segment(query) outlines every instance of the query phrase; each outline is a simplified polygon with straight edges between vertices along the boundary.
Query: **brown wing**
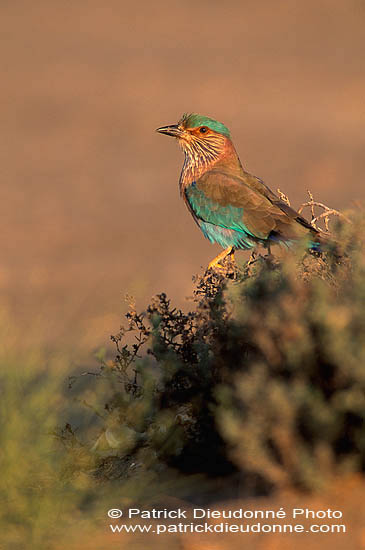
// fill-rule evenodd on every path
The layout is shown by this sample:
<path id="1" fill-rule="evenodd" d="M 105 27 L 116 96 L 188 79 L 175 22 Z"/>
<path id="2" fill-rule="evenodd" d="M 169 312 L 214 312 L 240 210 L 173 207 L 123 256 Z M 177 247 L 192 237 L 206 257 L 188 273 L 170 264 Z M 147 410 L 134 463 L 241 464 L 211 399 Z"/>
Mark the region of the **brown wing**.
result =
<path id="1" fill-rule="evenodd" d="M 233 176 L 217 170 L 212 170 L 204 174 L 196 183 L 197 190 L 201 191 L 210 202 L 210 213 L 206 211 L 203 219 L 215 223 L 212 219 L 215 211 L 221 210 L 222 214 L 219 225 L 232 228 L 237 228 L 237 222 L 235 218 L 235 227 L 230 227 L 228 217 L 226 226 L 223 213 L 225 208 L 242 209 L 242 226 L 258 238 L 266 239 L 272 231 L 285 239 L 297 239 L 303 237 L 311 227 L 298 213 L 283 202 L 260 180 L 248 174 L 241 178 Z"/>
<path id="2" fill-rule="evenodd" d="M 259 178 L 248 173 L 249 172 L 244 172 L 242 179 L 244 183 L 269 199 L 271 203 L 280 208 L 284 212 L 291 218 L 295 219 L 299 223 L 308 229 L 314 232 L 314 233 L 318 233 L 316 229 L 302 216 L 290 206 L 282 200 Z"/>

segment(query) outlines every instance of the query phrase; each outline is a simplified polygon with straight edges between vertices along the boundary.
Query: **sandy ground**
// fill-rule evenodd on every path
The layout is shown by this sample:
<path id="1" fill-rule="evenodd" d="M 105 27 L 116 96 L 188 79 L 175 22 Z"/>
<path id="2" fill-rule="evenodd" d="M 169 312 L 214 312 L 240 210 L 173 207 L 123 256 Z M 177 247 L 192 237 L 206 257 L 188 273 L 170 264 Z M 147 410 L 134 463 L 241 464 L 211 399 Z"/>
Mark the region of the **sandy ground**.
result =
<path id="1" fill-rule="evenodd" d="M 307 187 L 321 200 L 336 208 L 348 208 L 354 201 L 364 199 L 365 139 L 364 74 L 364 39 L 365 3 L 360 0 L 309 0 L 305 3 L 286 1 L 161 1 L 136 3 L 121 1 L 57 2 L 2 1 L 0 9 L 2 82 L 0 90 L 1 120 L 0 168 L 1 185 L 0 218 L 0 280 L 1 302 L 23 330 L 36 327 L 41 339 L 58 346 L 79 345 L 88 348 L 107 341 L 109 333 L 117 331 L 125 293 L 134 294 L 141 306 L 156 292 L 166 291 L 180 306 L 191 292 L 191 277 L 220 250 L 203 239 L 179 197 L 177 183 L 183 157 L 173 140 L 154 133 L 155 127 L 176 121 L 184 111 L 195 111 L 212 116 L 228 124 L 244 165 L 273 188 L 287 192 L 296 206 L 305 200 Z"/>
<path id="2" fill-rule="evenodd" d="M 305 495 L 292 492 L 282 492 L 273 497 L 257 499 L 211 504 L 208 509 L 227 512 L 242 509 L 246 511 L 264 510 L 283 511 L 287 514 L 285 519 L 276 520 L 254 519 L 250 520 L 230 519 L 206 519 L 194 520 L 199 524 L 207 523 L 213 525 L 223 523 L 237 526 L 241 523 L 273 525 L 303 525 L 304 532 L 278 533 L 273 532 L 249 533 L 191 533 L 133 534 L 111 534 L 110 525 L 152 524 L 157 531 L 157 524 L 172 524 L 180 521 L 141 520 L 135 521 L 111 520 L 107 518 L 99 523 L 94 529 L 78 527 L 67 547 L 70 550 L 80 550 L 86 547 L 90 550 L 117 549 L 141 550 L 145 548 L 152 550 L 166 549 L 171 550 L 257 550 L 327 550 L 365 550 L 365 529 L 364 524 L 365 506 L 363 500 L 365 486 L 363 480 L 355 476 L 332 484 L 326 491 L 316 495 Z M 341 519 L 312 518 L 311 514 L 328 510 L 342 513 Z M 185 501 L 170 502 L 168 509 L 178 509 L 187 510 L 188 519 L 193 513 Z M 300 515 L 292 519 L 294 509 L 308 510 L 309 519 L 301 519 Z M 324 525 L 335 531 L 315 533 L 309 532 L 313 525 L 326 529 Z M 333 525 L 342 525 L 339 531 Z M 179 520 L 188 524 L 191 520 Z"/>

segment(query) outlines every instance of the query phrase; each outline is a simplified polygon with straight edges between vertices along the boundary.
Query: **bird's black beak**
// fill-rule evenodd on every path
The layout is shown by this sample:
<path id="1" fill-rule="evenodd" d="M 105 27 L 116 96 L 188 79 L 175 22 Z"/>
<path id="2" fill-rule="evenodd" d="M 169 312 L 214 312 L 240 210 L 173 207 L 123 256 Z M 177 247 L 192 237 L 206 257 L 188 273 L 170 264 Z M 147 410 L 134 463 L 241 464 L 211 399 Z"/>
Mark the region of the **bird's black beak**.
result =
<path id="1" fill-rule="evenodd" d="M 156 132 L 174 137 L 179 138 L 182 134 L 182 129 L 178 126 L 180 125 L 174 124 L 176 125 L 169 125 L 161 127 L 157 129 L 156 128 Z"/>

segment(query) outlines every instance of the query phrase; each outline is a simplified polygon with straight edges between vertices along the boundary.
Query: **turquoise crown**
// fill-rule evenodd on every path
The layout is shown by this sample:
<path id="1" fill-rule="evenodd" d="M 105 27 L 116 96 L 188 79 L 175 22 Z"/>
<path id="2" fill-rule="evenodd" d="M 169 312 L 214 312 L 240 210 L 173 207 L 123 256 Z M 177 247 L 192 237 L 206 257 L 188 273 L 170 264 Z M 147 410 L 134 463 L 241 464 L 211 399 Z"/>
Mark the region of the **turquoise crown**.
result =
<path id="1" fill-rule="evenodd" d="M 202 126 L 206 126 L 212 130 L 219 133 L 224 135 L 230 138 L 230 132 L 228 128 L 223 124 L 211 118 L 201 115 L 194 113 L 189 114 L 185 113 L 180 120 L 178 124 L 182 124 L 186 128 L 194 128 Z"/>

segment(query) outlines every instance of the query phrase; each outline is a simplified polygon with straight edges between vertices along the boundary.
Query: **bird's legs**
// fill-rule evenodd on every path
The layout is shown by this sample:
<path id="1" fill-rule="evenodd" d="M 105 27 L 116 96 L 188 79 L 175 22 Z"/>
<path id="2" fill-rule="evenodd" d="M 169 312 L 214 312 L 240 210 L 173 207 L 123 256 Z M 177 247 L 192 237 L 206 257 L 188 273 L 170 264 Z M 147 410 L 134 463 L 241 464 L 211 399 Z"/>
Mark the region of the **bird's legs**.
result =
<path id="1" fill-rule="evenodd" d="M 231 246 L 229 247 L 223 251 L 209 263 L 208 268 L 209 269 L 220 268 L 224 268 L 220 262 L 226 258 L 229 254 L 231 257 L 232 261 L 234 261 L 234 251 L 235 253 L 234 247 Z"/>

